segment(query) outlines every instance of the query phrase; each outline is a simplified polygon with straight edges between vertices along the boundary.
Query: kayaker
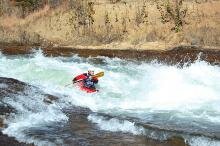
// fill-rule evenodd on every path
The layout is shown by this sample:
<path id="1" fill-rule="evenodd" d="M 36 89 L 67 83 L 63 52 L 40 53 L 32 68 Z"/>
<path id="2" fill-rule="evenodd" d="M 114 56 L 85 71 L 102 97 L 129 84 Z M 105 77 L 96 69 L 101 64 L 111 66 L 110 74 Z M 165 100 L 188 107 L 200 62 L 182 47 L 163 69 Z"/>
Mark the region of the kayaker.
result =
<path id="1" fill-rule="evenodd" d="M 75 83 L 79 80 L 82 80 L 85 87 L 92 89 L 95 89 L 95 84 L 99 83 L 98 82 L 98 79 L 95 77 L 93 77 L 94 73 L 94 71 L 92 70 L 88 70 L 88 72 L 86 73 L 84 73 L 75 77 L 73 80 L 73 83 Z"/>

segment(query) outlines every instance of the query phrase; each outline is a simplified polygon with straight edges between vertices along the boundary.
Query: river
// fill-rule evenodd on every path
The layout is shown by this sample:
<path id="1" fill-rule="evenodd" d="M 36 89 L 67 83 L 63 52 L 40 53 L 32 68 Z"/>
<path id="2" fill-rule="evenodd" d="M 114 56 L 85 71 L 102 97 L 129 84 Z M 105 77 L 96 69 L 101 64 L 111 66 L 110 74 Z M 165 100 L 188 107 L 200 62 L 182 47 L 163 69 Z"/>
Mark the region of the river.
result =
<path id="1" fill-rule="evenodd" d="M 0 54 L 0 77 L 5 77 L 17 79 L 38 88 L 46 93 L 61 97 L 58 102 L 50 105 L 43 104 L 41 96 L 37 94 L 26 91 L 29 97 L 21 96 L 14 101 L 9 97 L 5 98 L 4 102 L 15 108 L 18 112 L 6 120 L 7 127 L 3 129 L 3 133 L 14 137 L 20 141 L 40 145 L 51 145 L 62 144 L 62 138 L 54 140 L 52 136 L 60 134 L 54 132 L 50 125 L 58 123 L 58 130 L 61 134 L 62 127 L 69 119 L 65 112 L 60 109 L 76 106 L 90 109 L 92 111 L 87 117 L 88 121 L 97 125 L 100 130 L 118 132 L 129 133 L 133 135 L 141 135 L 152 139 L 161 140 L 165 140 L 173 136 L 180 136 L 184 138 L 190 146 L 220 146 L 220 67 L 198 59 L 198 60 L 191 64 L 181 65 L 167 65 L 155 60 L 150 62 L 125 60 L 105 57 L 85 58 L 74 55 L 70 57 L 45 57 L 40 50 L 28 55 L 6 55 Z M 90 68 L 97 73 L 101 71 L 105 71 L 105 76 L 100 78 L 98 86 L 99 92 L 92 94 L 87 94 L 72 86 L 64 86 L 71 83 L 73 77 L 86 71 Z M 42 136 L 42 132 L 47 134 Z"/>

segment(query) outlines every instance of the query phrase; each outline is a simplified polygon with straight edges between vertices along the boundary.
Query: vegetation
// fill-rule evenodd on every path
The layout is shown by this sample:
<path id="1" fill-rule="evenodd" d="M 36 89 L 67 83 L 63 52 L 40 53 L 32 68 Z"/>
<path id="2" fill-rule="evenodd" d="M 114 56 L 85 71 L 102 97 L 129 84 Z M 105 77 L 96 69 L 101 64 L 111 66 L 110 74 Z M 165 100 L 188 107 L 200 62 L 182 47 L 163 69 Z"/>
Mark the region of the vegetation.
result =
<path id="1" fill-rule="evenodd" d="M 174 30 L 177 32 L 178 32 L 182 29 L 183 25 L 185 22 L 184 18 L 185 18 L 187 12 L 187 8 L 184 8 L 183 5 L 183 1 L 185 0 L 156 0 L 157 8 L 159 11 L 161 15 L 161 18 L 163 23 L 172 22 L 174 23 L 174 27 L 171 29 Z"/>
<path id="2" fill-rule="evenodd" d="M 114 4 L 122 1 L 120 0 L 109 0 L 110 2 Z"/>
<path id="3" fill-rule="evenodd" d="M 137 0 L 139 1 L 131 0 L 9 0 L 0 0 L 0 35 L 2 36 L 1 40 L 9 41 L 13 35 L 13 41 L 19 41 L 24 43 L 37 42 L 41 43 L 44 42 L 66 45 L 89 45 L 93 46 L 102 45 L 115 45 L 122 44 L 126 46 L 132 45 L 139 46 L 151 46 L 148 48 L 154 48 L 161 46 L 173 45 L 183 43 L 183 44 L 204 45 L 212 45 L 219 46 L 220 23 L 219 18 L 220 11 L 219 7 L 220 1 L 210 0 L 207 2 L 203 0 Z M 155 43 L 156 47 L 150 45 Z"/>
<path id="4" fill-rule="evenodd" d="M 148 20 L 147 21 L 148 17 L 148 13 L 146 9 L 147 5 L 146 7 L 146 1 L 144 1 L 144 2 L 141 9 L 140 8 L 139 6 L 137 9 L 137 10 L 135 18 L 136 25 L 138 26 L 142 23 L 147 24 Z"/>

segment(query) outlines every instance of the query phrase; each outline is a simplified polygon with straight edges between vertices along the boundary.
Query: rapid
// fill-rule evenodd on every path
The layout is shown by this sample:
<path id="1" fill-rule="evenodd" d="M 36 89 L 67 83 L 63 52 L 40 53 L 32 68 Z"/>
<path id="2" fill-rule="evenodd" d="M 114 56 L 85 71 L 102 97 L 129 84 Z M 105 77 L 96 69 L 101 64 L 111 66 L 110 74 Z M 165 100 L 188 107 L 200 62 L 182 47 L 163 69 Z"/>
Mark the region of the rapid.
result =
<path id="1" fill-rule="evenodd" d="M 37 87 L 47 93 L 60 97 L 59 101 L 49 105 L 43 104 L 43 97 L 27 90 L 28 98 L 22 96 L 14 100 L 9 97 L 5 98 L 4 102 L 14 107 L 18 112 L 5 121 L 8 125 L 3 131 L 3 133 L 12 136 L 21 141 L 38 145 L 51 145 L 62 144 L 62 137 L 58 139 L 56 133 L 50 131 L 55 127 L 49 127 L 54 124 L 59 125 L 57 132 L 62 132 L 62 127 L 68 120 L 68 116 L 61 110 L 73 105 L 88 108 L 93 112 L 86 118 L 91 122 L 96 124 L 101 130 L 130 133 L 136 135 L 143 135 L 149 138 L 160 140 L 165 140 L 172 136 L 182 136 L 192 146 L 216 146 L 220 145 L 220 67 L 217 65 L 212 65 L 199 59 L 195 62 L 184 66 L 174 65 L 167 65 L 156 61 L 148 62 L 143 62 L 124 60 L 117 58 L 100 57 L 92 58 L 85 58 L 74 55 L 70 57 L 45 57 L 40 50 L 30 55 L 21 55 L 7 56 L 0 53 L 0 76 L 16 79 Z M 72 82 L 73 77 L 86 71 L 91 68 L 97 73 L 101 71 L 105 71 L 105 76 L 100 78 L 98 86 L 99 93 L 88 94 L 81 91 L 73 86 L 65 86 Z M 36 129 L 49 133 L 42 136 L 36 134 Z M 4 86 L 1 82 L 0 86 Z"/>

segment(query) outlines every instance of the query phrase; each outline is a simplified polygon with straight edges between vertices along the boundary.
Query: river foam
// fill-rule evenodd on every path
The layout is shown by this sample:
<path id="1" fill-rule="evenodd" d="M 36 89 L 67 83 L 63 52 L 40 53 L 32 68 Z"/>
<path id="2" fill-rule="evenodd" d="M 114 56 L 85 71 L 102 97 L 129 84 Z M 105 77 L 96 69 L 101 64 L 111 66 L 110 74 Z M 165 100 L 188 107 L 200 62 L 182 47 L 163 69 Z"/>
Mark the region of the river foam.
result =
<path id="1" fill-rule="evenodd" d="M 218 137 L 220 124 L 220 92 L 220 67 L 212 65 L 206 62 L 199 60 L 189 65 L 181 67 L 177 66 L 171 66 L 155 62 L 148 63 L 144 62 L 136 62 L 123 60 L 116 58 L 111 59 L 106 57 L 90 58 L 82 58 L 77 56 L 67 57 L 57 57 L 55 58 L 43 56 L 42 51 L 37 51 L 34 55 L 28 56 L 5 56 L 0 53 L 0 76 L 14 78 L 36 86 L 48 93 L 55 95 L 66 95 L 62 100 L 62 106 L 68 106 L 69 103 L 89 108 L 95 112 L 108 114 L 112 116 L 116 116 L 127 117 L 137 119 L 143 123 L 152 123 L 164 129 L 172 129 L 185 132 L 196 133 L 197 131 L 206 132 L 210 135 L 212 133 L 211 137 Z M 88 94 L 80 91 L 76 88 L 69 86 L 65 87 L 65 85 L 71 83 L 72 77 L 92 68 L 95 72 L 104 71 L 105 75 L 99 82 L 98 88 L 100 92 L 93 94 Z M 95 123 L 98 123 L 99 127 L 104 130 L 129 132 L 135 134 L 144 134 L 142 128 L 136 127 L 132 121 L 124 121 L 121 124 L 117 119 L 105 120 L 99 117 L 88 116 L 88 119 Z M 25 124 L 36 124 L 35 122 L 31 122 L 35 116 L 38 116 L 39 121 L 46 122 L 48 121 L 41 120 L 46 116 L 40 111 L 37 113 L 25 111 L 22 106 L 14 103 L 7 98 L 6 101 L 14 106 L 21 112 L 23 117 L 16 117 L 13 122 L 8 121 L 9 126 L 4 133 L 16 133 L 12 127 L 19 127 L 18 130 L 25 127 Z M 56 119 L 56 115 L 60 112 L 57 108 L 48 107 L 47 111 L 54 121 L 59 121 L 66 118 Z M 42 107 L 43 103 L 33 104 L 29 101 L 27 106 L 34 106 Z M 190 145 L 197 145 L 201 140 L 190 140 Z M 27 102 L 21 98 L 20 103 Z M 213 141 L 208 145 L 215 145 Z"/>

